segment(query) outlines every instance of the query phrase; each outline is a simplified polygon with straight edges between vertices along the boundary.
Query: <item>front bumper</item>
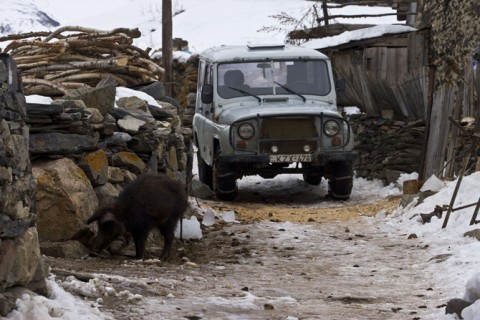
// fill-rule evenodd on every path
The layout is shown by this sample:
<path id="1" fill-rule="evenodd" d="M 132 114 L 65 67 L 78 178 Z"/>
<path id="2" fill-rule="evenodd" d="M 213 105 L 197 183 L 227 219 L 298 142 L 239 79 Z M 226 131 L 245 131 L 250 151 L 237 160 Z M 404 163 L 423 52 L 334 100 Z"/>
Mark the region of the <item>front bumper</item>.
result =
<path id="1" fill-rule="evenodd" d="M 314 166 L 323 166 L 328 163 L 335 162 L 343 162 L 352 163 L 358 158 L 358 153 L 354 151 L 343 151 L 341 152 L 334 152 L 326 153 L 314 154 L 312 161 L 308 163 Z M 220 155 L 219 160 L 233 165 L 237 164 L 240 165 L 263 164 L 269 164 L 270 160 L 269 155 L 248 155 L 236 154 L 234 155 Z"/>

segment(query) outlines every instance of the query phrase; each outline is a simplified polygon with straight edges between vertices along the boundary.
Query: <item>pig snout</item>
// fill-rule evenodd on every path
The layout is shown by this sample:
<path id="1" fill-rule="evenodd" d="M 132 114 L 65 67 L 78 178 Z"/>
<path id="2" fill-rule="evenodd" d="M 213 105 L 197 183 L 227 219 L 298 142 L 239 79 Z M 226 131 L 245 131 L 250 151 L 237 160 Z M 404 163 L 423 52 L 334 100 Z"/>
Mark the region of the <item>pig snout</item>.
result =
<path id="1" fill-rule="evenodd" d="M 124 224 L 115 217 L 113 213 L 110 212 L 108 208 L 102 210 L 87 221 L 88 225 L 96 220 L 98 225 L 98 230 L 97 234 L 90 242 L 90 248 L 94 251 L 101 251 L 106 248 L 116 239 L 120 237 L 126 238 L 126 233 Z"/>

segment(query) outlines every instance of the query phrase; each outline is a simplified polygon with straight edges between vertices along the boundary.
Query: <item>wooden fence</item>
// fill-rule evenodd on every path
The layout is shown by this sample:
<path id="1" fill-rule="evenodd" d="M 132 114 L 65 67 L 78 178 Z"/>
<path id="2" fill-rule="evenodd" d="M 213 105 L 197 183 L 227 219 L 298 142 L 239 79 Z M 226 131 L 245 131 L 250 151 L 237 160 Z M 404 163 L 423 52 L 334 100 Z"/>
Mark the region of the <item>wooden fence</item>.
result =
<path id="1" fill-rule="evenodd" d="M 471 117 L 476 119 L 476 131 L 478 136 L 480 129 L 479 123 L 480 119 L 480 74 L 479 70 L 474 70 L 469 66 L 464 69 L 464 80 L 460 85 L 456 86 L 443 84 L 434 90 L 432 103 L 427 124 L 427 132 L 428 132 L 426 148 L 425 161 L 423 169 L 423 175 L 426 179 L 433 174 L 447 178 L 453 178 L 459 174 L 460 166 L 459 161 L 455 159 L 456 148 L 459 142 L 459 139 L 463 139 L 459 133 L 459 129 L 448 120 L 449 116 L 454 120 L 459 121 L 465 117 Z M 475 162 L 478 156 L 474 153 L 472 161 Z M 465 156 L 469 156 L 471 151 L 467 151 Z"/>

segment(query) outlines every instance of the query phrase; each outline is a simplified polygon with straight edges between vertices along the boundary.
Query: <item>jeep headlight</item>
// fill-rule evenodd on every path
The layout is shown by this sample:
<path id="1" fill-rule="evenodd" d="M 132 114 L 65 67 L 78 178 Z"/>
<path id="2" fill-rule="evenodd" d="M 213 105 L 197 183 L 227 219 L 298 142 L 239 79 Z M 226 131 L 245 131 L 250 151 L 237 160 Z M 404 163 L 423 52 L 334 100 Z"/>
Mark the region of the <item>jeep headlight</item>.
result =
<path id="1" fill-rule="evenodd" d="M 339 125 L 336 121 L 332 120 L 329 120 L 325 122 L 323 126 L 323 130 L 326 135 L 330 137 L 332 137 L 338 134 L 340 129 Z"/>
<path id="2" fill-rule="evenodd" d="M 253 125 L 249 123 L 244 123 L 240 125 L 237 130 L 237 133 L 239 137 L 245 140 L 249 140 L 250 139 L 254 136 L 255 132 L 255 129 Z"/>

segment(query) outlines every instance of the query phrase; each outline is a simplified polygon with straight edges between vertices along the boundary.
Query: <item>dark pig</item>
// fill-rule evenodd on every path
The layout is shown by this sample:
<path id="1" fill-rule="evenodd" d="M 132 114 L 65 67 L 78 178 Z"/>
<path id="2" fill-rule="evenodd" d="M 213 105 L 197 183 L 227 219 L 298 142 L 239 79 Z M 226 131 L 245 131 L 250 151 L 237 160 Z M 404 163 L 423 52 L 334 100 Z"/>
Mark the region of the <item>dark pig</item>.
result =
<path id="1" fill-rule="evenodd" d="M 143 174 L 124 189 L 120 194 L 114 205 L 97 211 L 87 222 L 89 224 L 97 220 L 99 231 L 93 242 L 93 250 L 101 250 L 105 248 L 114 240 L 120 237 L 125 237 L 129 232 L 134 240 L 137 259 L 144 259 L 146 239 L 153 228 L 158 228 L 164 239 L 164 247 L 159 259 L 166 259 L 169 255 L 177 223 L 182 217 L 188 205 L 184 185 L 178 181 L 171 178 L 164 174 Z"/>

